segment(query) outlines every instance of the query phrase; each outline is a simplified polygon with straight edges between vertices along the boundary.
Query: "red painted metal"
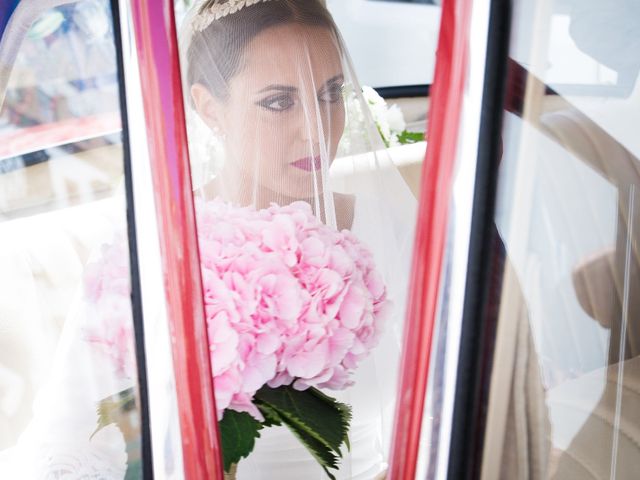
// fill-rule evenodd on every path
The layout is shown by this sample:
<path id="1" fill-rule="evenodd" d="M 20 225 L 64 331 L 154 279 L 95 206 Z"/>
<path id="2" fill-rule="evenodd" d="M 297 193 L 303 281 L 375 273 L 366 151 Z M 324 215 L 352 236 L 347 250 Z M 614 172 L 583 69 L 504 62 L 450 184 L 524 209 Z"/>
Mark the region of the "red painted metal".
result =
<path id="1" fill-rule="evenodd" d="M 462 100 L 467 70 L 469 31 L 472 0 L 443 0 L 437 59 L 429 115 L 428 145 L 422 173 L 422 184 L 412 269 L 399 394 L 396 412 L 389 475 L 390 480 L 409 480 L 415 478 L 434 327 L 436 320 L 443 259 L 446 237 L 462 105 Z"/>
<path id="2" fill-rule="evenodd" d="M 172 0 L 132 0 L 133 14 L 138 51 L 150 156 L 159 222 L 168 312 L 171 332 L 183 452 L 184 471 L 186 480 L 223 479 L 219 434 L 217 424 L 213 385 L 205 319 L 189 161 L 173 4 Z"/>

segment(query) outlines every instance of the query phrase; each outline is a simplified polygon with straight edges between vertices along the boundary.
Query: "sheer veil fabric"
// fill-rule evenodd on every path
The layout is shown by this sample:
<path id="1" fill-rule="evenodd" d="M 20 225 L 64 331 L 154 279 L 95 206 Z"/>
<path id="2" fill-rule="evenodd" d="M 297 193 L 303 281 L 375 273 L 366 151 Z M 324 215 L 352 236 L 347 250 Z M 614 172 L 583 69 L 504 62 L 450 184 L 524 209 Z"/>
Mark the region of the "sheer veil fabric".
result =
<path id="1" fill-rule="evenodd" d="M 326 8 L 317 0 L 269 0 L 258 2 L 211 1 L 195 3 L 180 25 L 180 42 L 189 142 L 195 195 L 205 201 L 219 200 L 241 207 L 267 208 L 272 202 L 281 206 L 297 201 L 308 202 L 317 218 L 334 229 L 350 229 L 372 252 L 395 307 L 379 345 L 357 369 L 353 386 L 341 391 L 326 391 L 354 408 L 350 434 L 351 452 L 345 452 L 338 478 L 371 479 L 385 472 L 396 392 L 409 264 L 412 247 L 416 200 L 390 159 L 367 106 L 340 33 Z M 242 479 L 273 479 L 327 478 L 313 458 L 285 427 L 264 429 L 253 453 L 239 464 L 238 476 Z M 240 3 L 240 9 L 227 8 Z"/>

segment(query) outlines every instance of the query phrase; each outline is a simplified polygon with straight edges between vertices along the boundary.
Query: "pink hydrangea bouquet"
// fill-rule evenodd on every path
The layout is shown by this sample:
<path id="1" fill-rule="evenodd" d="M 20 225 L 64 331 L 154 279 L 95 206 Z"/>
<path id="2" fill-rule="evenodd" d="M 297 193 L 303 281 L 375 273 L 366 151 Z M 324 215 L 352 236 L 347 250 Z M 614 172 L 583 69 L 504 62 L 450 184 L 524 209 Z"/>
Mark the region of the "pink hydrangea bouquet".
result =
<path id="1" fill-rule="evenodd" d="M 291 429 L 332 477 L 329 469 L 337 468 L 342 444 L 348 445 L 349 407 L 324 394 L 320 389 L 341 390 L 352 384 L 351 376 L 359 364 L 378 343 L 390 304 L 386 297 L 386 289 L 369 250 L 347 229 L 339 232 L 317 220 L 307 203 L 300 202 L 258 210 L 250 207 L 238 208 L 220 200 L 197 202 L 196 207 L 206 319 L 225 466 L 228 470 L 251 452 L 262 428 L 282 424 Z M 132 348 L 131 333 L 121 331 L 132 326 L 131 320 L 118 322 L 119 326 L 91 333 L 88 338 L 107 352 L 121 371 L 127 374 L 126 350 Z M 127 271 L 112 272 L 90 268 L 87 295 L 96 303 L 107 297 L 122 295 L 123 286 L 112 277 L 127 278 Z M 103 258 L 110 258 L 113 252 L 103 251 Z"/>
<path id="2" fill-rule="evenodd" d="M 85 307 L 90 309 L 91 322 L 84 332 L 86 340 L 95 347 L 96 351 L 108 357 L 118 377 L 135 378 L 135 370 L 134 337 L 131 310 L 128 242 L 124 232 L 118 232 L 110 243 L 101 246 L 97 256 L 88 263 L 84 271 L 84 289 Z"/>

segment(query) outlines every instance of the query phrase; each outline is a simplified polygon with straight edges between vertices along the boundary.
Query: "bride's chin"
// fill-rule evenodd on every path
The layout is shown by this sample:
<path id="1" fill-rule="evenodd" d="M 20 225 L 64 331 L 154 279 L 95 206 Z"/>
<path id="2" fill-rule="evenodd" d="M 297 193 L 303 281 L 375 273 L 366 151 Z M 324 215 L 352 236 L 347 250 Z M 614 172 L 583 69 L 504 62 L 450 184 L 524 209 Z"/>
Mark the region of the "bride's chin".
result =
<path id="1" fill-rule="evenodd" d="M 291 175 L 283 176 L 276 181 L 272 182 L 268 189 L 277 194 L 293 198 L 306 199 L 318 195 L 322 195 L 324 189 L 322 178 L 318 172 L 316 176 L 311 173 L 305 173 L 305 175 Z"/>

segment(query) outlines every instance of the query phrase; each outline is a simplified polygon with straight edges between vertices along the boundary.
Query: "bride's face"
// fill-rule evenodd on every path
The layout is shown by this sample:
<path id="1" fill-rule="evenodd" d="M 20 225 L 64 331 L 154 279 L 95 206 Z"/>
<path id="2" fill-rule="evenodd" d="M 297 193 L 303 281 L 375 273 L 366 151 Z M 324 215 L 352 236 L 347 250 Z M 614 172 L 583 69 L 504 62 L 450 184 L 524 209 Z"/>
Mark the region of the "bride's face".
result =
<path id="1" fill-rule="evenodd" d="M 305 198 L 313 194 L 315 184 L 321 190 L 320 169 L 327 169 L 335 157 L 339 141 L 343 133 L 345 120 L 342 86 L 344 81 L 340 54 L 333 34 L 326 28 L 293 25 L 289 24 L 270 28 L 256 36 L 245 48 L 238 73 L 229 80 L 228 97 L 222 101 L 218 100 L 215 107 L 215 125 L 223 136 L 228 159 L 241 182 L 247 182 L 249 188 L 266 188 L 273 192 L 290 197 Z"/>

